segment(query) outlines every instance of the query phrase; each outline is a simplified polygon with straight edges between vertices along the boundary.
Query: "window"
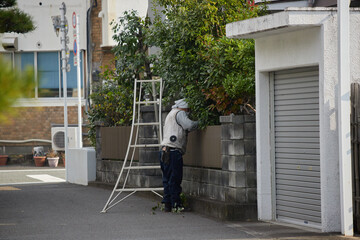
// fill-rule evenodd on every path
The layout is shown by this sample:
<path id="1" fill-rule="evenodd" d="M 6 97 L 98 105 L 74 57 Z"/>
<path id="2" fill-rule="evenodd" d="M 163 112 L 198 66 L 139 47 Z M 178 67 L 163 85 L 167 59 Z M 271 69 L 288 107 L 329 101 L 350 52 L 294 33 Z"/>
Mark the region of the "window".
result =
<path id="1" fill-rule="evenodd" d="M 23 70 L 30 66 L 34 68 L 37 83 L 36 87 L 30 97 L 34 98 L 56 98 L 63 97 L 63 92 L 61 62 L 61 52 L 17 52 L 15 53 L 0 53 L 4 58 L 6 60 L 12 63 L 16 69 Z M 67 74 L 67 97 L 78 97 L 77 88 L 77 68 L 74 64 L 74 55 L 71 50 L 69 58 L 70 70 Z M 80 58 L 81 80 L 83 77 L 83 57 L 80 51 Z M 81 81 L 81 92 L 83 92 L 83 81 Z"/>
<path id="2" fill-rule="evenodd" d="M 70 72 L 67 72 L 67 96 L 70 97 L 76 97 L 78 96 L 77 91 L 77 66 L 74 66 L 74 56 L 73 51 L 70 52 L 69 63 L 71 67 Z M 81 64 L 80 65 L 80 69 L 84 69 L 83 68 L 83 65 L 82 56 L 80 55 Z M 81 93 L 83 88 L 83 83 L 82 81 L 80 82 L 81 86 Z M 80 71 L 81 75 L 80 79 L 82 79 L 82 78 L 83 75 L 82 70 Z M 62 81 L 61 79 L 61 84 L 62 94 L 63 92 Z"/>
<path id="3" fill-rule="evenodd" d="M 60 69 L 59 68 L 59 52 L 38 52 L 37 55 L 37 65 L 38 87 L 38 97 L 60 97 L 59 88 L 59 78 L 60 80 L 59 73 Z"/>
<path id="4" fill-rule="evenodd" d="M 15 53 L 14 56 L 14 64 L 16 68 L 17 69 L 23 71 L 28 68 L 34 68 L 34 53 L 32 52 L 28 52 L 30 53 Z M 27 96 L 31 98 L 34 98 L 35 96 L 35 89 L 33 89 Z"/>
<path id="5" fill-rule="evenodd" d="M 10 53 L 1 53 L 2 58 L 6 61 L 10 62 L 13 67 L 12 54 Z"/>

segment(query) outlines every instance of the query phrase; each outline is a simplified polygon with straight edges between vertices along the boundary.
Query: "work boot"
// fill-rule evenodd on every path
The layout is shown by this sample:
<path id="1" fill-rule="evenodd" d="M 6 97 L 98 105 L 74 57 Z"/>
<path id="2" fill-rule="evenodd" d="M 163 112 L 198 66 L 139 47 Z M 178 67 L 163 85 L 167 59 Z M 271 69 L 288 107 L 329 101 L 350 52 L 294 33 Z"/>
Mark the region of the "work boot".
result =
<path id="1" fill-rule="evenodd" d="M 185 208 L 184 210 L 184 207 L 178 206 L 173 208 L 172 207 L 172 212 L 175 213 L 180 213 L 184 212 Z"/>
<path id="2" fill-rule="evenodd" d="M 164 206 L 164 211 L 167 212 L 171 212 L 172 210 L 171 203 L 165 203 Z"/>
<path id="3" fill-rule="evenodd" d="M 182 204 L 177 205 L 179 204 L 174 204 L 176 205 L 172 208 L 172 212 L 174 213 L 178 213 L 187 212 L 191 210 L 189 208 L 185 208 Z"/>

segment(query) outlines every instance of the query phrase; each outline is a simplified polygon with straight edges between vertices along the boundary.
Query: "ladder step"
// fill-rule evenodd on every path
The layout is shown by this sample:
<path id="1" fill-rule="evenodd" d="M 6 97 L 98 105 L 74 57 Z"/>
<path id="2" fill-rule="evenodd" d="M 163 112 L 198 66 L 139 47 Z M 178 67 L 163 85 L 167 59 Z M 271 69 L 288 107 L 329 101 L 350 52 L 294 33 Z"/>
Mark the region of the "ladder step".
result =
<path id="1" fill-rule="evenodd" d="M 160 169 L 160 166 L 156 166 L 158 165 L 154 166 L 134 166 L 124 167 L 124 169 Z"/>
<path id="2" fill-rule="evenodd" d="M 144 80 L 140 80 L 136 79 L 135 81 L 139 83 L 142 83 L 140 82 L 144 83 L 155 82 L 159 82 L 163 80 L 161 79 L 156 79 Z"/>
<path id="3" fill-rule="evenodd" d="M 154 125 L 158 125 L 161 123 L 157 122 L 151 122 L 147 123 L 134 123 L 135 126 L 148 126 L 151 125 L 149 126 Z"/>
<path id="4" fill-rule="evenodd" d="M 146 104 L 144 105 L 149 104 L 153 104 L 157 103 L 157 104 L 161 102 L 159 100 L 153 101 L 154 100 L 150 101 L 136 101 L 136 104 Z"/>
<path id="5" fill-rule="evenodd" d="M 162 132 L 161 111 L 163 83 L 161 78 L 159 79 L 141 80 L 135 79 L 133 98 L 133 120 L 129 139 L 129 143 L 127 146 L 127 152 L 124 160 L 123 165 L 112 192 L 107 201 L 102 211 L 104 214 L 108 210 L 129 197 L 138 191 L 150 191 L 156 195 L 162 197 L 157 191 L 163 191 L 163 187 L 146 187 L 142 186 L 133 188 L 124 188 L 128 180 L 128 176 L 130 169 L 153 169 L 157 171 L 161 168 L 159 163 L 158 165 L 132 166 L 132 164 L 134 157 L 134 151 L 130 159 L 128 159 L 128 154 L 131 148 L 135 149 L 136 147 L 143 148 L 152 148 L 151 151 L 155 148 L 160 149 L 161 145 Z M 144 143 L 138 144 L 139 135 L 138 134 L 139 127 L 136 127 L 136 134 L 134 139 L 133 133 L 134 131 L 134 126 L 157 126 L 158 137 L 159 143 L 155 144 L 154 143 L 148 144 Z M 140 123 L 141 110 L 144 105 L 154 106 L 154 111 L 159 113 L 159 116 L 155 116 L 155 122 Z M 156 97 L 151 101 L 139 101 L 143 98 L 141 96 L 143 89 L 144 85 L 151 85 L 153 90 L 153 96 L 156 96 L 157 90 L 155 86 L 159 86 L 160 91 L 159 94 L 159 99 Z M 126 175 L 123 184 L 124 184 L 122 188 L 118 188 L 118 185 L 123 176 L 126 171 Z M 122 192 L 130 192 L 123 197 L 119 200 L 116 200 Z M 143 85 L 142 83 L 150 83 Z M 137 118 L 135 115 L 137 111 Z M 127 163 L 128 160 L 131 163 Z M 119 192 L 117 193 L 114 195 L 115 192 Z"/>
<path id="6" fill-rule="evenodd" d="M 145 147 L 143 148 L 150 147 L 159 147 L 162 145 L 160 144 L 137 144 L 135 145 L 130 145 L 130 147 Z"/>
<path id="7" fill-rule="evenodd" d="M 120 189 L 116 189 L 117 192 L 126 192 L 141 191 L 163 191 L 163 188 L 161 187 L 157 187 L 159 188 L 128 188 Z"/>

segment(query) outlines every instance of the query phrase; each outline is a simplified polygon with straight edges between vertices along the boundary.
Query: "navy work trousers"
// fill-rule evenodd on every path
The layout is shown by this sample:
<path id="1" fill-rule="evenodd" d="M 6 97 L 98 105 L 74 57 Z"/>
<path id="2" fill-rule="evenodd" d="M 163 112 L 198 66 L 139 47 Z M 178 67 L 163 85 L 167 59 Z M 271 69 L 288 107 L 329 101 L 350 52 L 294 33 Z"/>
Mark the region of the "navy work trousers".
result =
<path id="1" fill-rule="evenodd" d="M 162 203 L 171 203 L 171 207 L 181 206 L 180 194 L 182 191 L 181 185 L 183 174 L 183 161 L 182 154 L 179 150 L 175 150 L 171 149 L 170 152 L 170 159 L 169 163 L 165 163 L 161 161 L 161 150 L 160 153 L 160 162 L 163 175 L 162 180 L 163 180 L 164 194 L 163 198 Z"/>

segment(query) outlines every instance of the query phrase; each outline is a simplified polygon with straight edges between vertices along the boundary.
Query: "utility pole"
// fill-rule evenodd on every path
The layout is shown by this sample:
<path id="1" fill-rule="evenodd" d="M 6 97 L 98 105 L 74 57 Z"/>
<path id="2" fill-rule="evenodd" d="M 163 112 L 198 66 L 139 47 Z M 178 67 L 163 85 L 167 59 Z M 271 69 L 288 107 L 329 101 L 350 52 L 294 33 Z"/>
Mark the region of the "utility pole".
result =
<path id="1" fill-rule="evenodd" d="M 68 22 L 66 18 L 66 6 L 64 2 L 60 5 L 60 16 L 52 16 L 53 26 L 54 24 L 54 29 L 57 35 L 58 35 L 60 31 L 61 54 L 61 59 L 62 63 L 61 65 L 62 73 L 63 87 L 64 109 L 64 124 L 65 132 L 64 136 L 65 152 L 65 159 L 68 160 L 68 127 L 67 104 L 67 74 L 70 70 L 70 66 L 68 62 L 70 53 L 68 48 L 69 38 L 67 35 L 68 33 Z M 66 180 L 68 175 L 68 167 L 66 167 Z"/>

